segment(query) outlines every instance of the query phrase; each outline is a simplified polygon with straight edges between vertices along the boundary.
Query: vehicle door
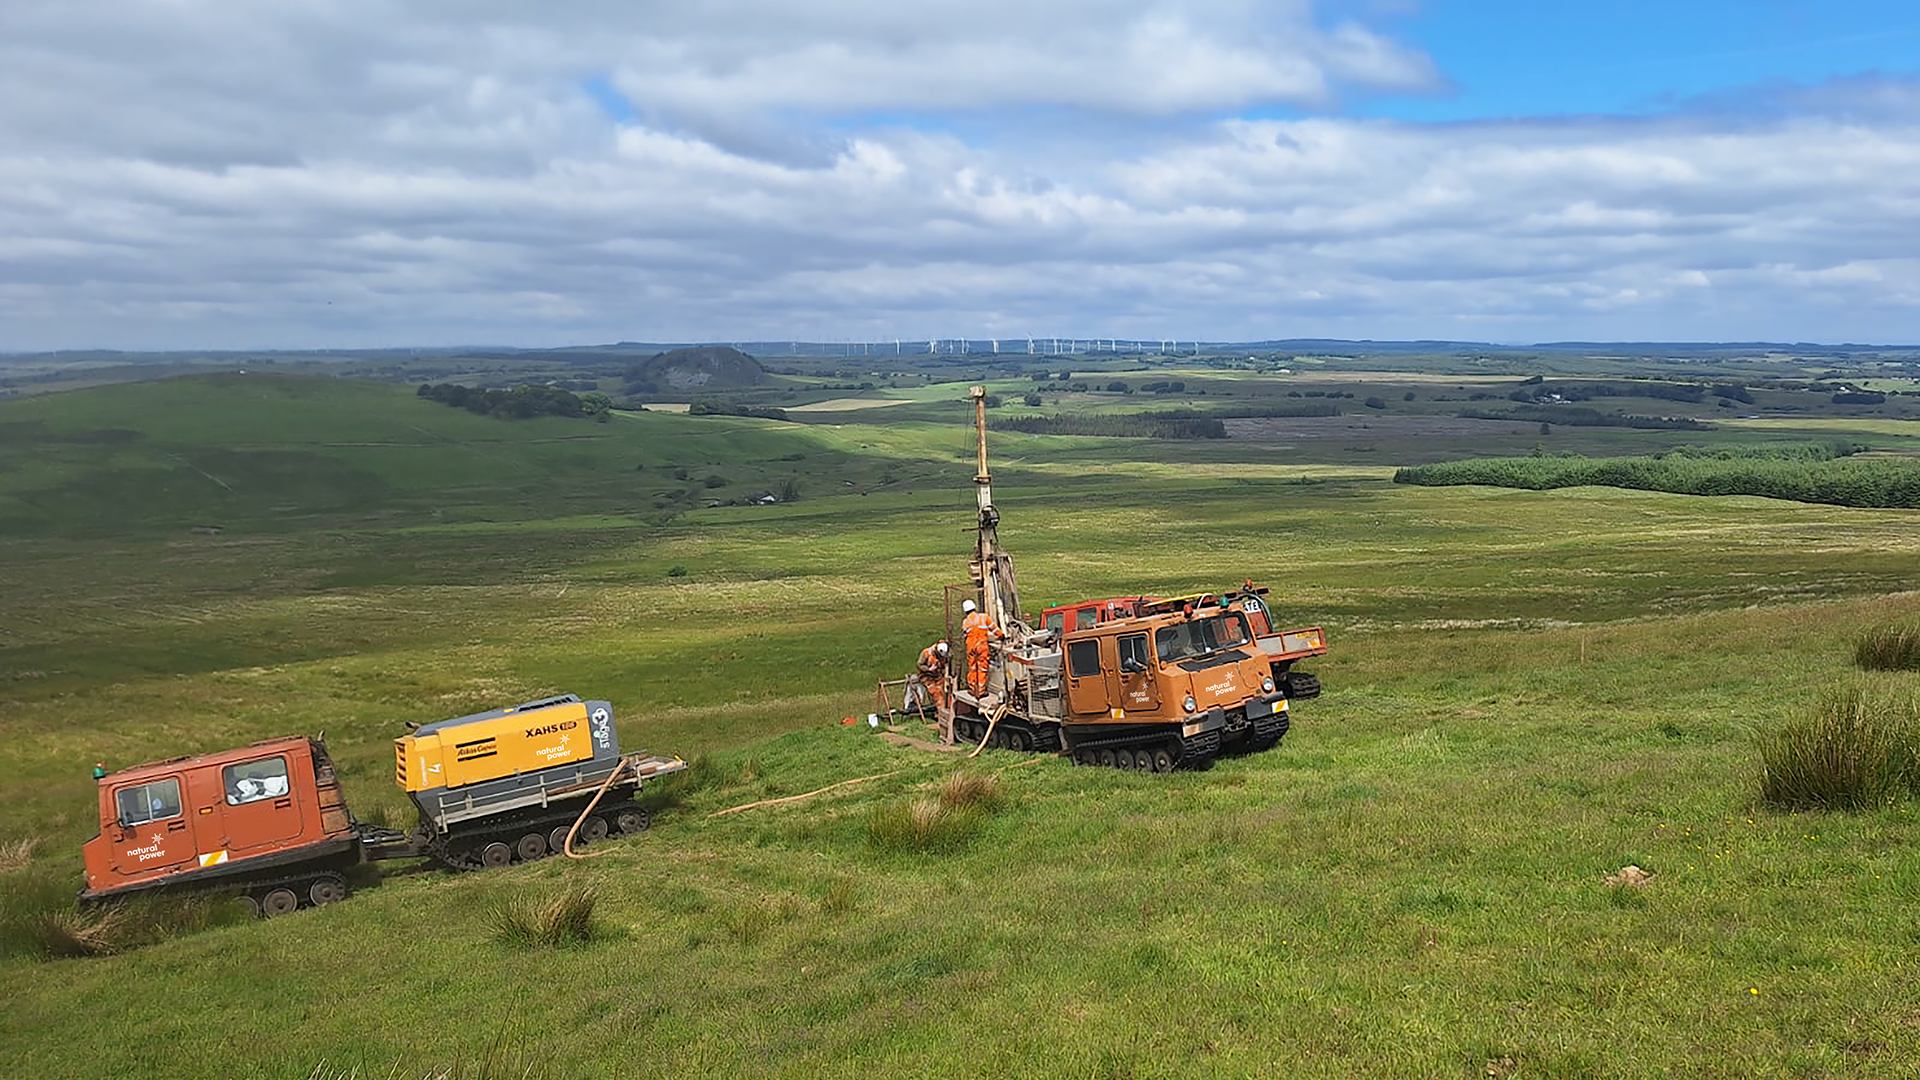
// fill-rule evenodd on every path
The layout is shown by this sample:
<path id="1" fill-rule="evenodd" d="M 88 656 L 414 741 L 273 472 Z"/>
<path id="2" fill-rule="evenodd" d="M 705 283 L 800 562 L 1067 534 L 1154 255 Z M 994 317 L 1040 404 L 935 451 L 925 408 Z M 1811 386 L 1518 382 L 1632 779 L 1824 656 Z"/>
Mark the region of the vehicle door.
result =
<path id="1" fill-rule="evenodd" d="M 1149 711 L 1158 708 L 1160 698 L 1157 668 L 1150 653 L 1148 635 L 1141 632 L 1116 637 L 1117 663 L 1108 673 L 1108 699 L 1114 704 L 1129 711 Z"/>
<path id="2" fill-rule="evenodd" d="M 231 852 L 241 852 L 298 837 L 302 831 L 302 808 L 293 788 L 294 776 L 290 771 L 289 757 L 284 753 L 275 753 L 255 759 L 233 763 L 221 770 L 223 801 L 224 846 Z"/>
<path id="3" fill-rule="evenodd" d="M 1067 642 L 1066 650 L 1067 705 L 1070 713 L 1078 715 L 1105 714 L 1109 710 L 1107 680 L 1101 654 L 1101 639 L 1092 637 Z"/>
<path id="4" fill-rule="evenodd" d="M 173 867 L 193 859 L 197 855 L 196 845 L 183 809 L 183 776 L 174 774 L 119 786 L 113 793 L 117 821 L 108 828 L 113 832 L 108 866 L 116 873 L 125 876 L 138 876 Z"/>

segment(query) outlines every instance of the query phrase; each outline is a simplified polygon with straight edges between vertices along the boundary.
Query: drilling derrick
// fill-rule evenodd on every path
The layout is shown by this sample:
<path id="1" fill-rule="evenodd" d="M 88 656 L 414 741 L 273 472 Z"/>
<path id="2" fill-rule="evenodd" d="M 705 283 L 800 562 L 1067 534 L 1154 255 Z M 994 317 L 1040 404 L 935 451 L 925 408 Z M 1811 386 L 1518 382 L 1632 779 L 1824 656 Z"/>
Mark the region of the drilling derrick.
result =
<path id="1" fill-rule="evenodd" d="M 978 514 L 976 554 L 969 568 L 970 580 L 980 588 L 982 608 L 997 629 L 1011 642 L 1025 637 L 1028 629 L 1023 622 L 1012 558 L 1000 545 L 997 534 L 1000 515 L 992 500 L 991 477 L 987 457 L 985 404 L 986 390 L 984 386 L 974 386 L 968 390 L 976 409 L 977 471 L 974 478 Z"/>

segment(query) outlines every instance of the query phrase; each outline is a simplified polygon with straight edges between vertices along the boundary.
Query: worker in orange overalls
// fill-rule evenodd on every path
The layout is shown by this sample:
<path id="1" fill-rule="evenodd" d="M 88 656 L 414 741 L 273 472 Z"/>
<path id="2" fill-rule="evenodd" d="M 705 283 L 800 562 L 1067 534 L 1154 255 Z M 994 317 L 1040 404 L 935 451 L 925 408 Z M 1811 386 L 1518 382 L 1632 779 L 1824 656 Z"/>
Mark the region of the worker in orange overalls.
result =
<path id="1" fill-rule="evenodd" d="M 987 686 L 989 663 L 989 640 L 1001 635 L 986 614 L 978 609 L 974 601 L 970 599 L 963 602 L 964 619 L 963 624 L 968 663 L 968 682 L 970 690 L 976 695 L 984 694 Z"/>
<path id="2" fill-rule="evenodd" d="M 941 707 L 945 705 L 944 675 L 949 651 L 948 643 L 943 638 L 924 649 L 920 655 L 914 678 L 908 684 L 902 710 L 924 712 L 928 706 Z"/>

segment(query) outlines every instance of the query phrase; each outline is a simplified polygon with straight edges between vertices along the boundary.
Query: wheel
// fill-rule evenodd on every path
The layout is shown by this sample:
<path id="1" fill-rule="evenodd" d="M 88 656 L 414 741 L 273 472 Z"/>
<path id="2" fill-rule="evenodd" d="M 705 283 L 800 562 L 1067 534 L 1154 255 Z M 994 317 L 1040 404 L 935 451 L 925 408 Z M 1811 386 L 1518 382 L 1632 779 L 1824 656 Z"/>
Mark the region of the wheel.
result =
<path id="1" fill-rule="evenodd" d="M 567 839 L 571 826 L 560 826 L 553 829 L 548 835 L 548 847 L 552 852 L 559 854 L 564 852 Z"/>
<path id="2" fill-rule="evenodd" d="M 530 833 L 520 837 L 515 846 L 515 853 L 521 861 L 528 862 L 536 860 L 543 856 L 547 850 L 547 839 L 539 833 Z"/>
<path id="3" fill-rule="evenodd" d="M 349 892 L 345 882 L 336 878 L 324 878 L 312 883 L 308 892 L 309 898 L 314 906 L 322 906 L 344 900 Z"/>
<path id="4" fill-rule="evenodd" d="M 496 868 L 506 866 L 512 859 L 512 850 L 505 843 L 494 842 L 486 845 L 480 853 L 480 859 L 482 866 L 489 868 Z"/>
<path id="5" fill-rule="evenodd" d="M 1136 749 L 1133 754 L 1134 770 L 1145 772 L 1153 771 L 1154 767 L 1152 752 L 1146 749 Z"/>
<path id="6" fill-rule="evenodd" d="M 594 843 L 605 839 L 610 831 L 606 819 L 596 815 L 589 817 L 581 824 L 577 840 L 589 843 Z"/>
<path id="7" fill-rule="evenodd" d="M 1169 773 L 1174 770 L 1175 761 L 1171 753 L 1165 747 L 1152 751 L 1151 770 L 1157 773 Z"/>
<path id="8" fill-rule="evenodd" d="M 1100 767 L 1115 767 L 1117 763 L 1115 751 L 1110 748 L 1101 748 L 1097 753 L 1097 762 Z"/>
<path id="9" fill-rule="evenodd" d="M 245 894 L 235 897 L 249 918 L 259 918 L 261 914 L 260 904 L 256 898 Z"/>
<path id="10" fill-rule="evenodd" d="M 260 903 L 264 915 L 270 918 L 292 913 L 299 907 L 299 897 L 289 888 L 277 888 L 265 894 Z"/>
<path id="11" fill-rule="evenodd" d="M 1008 740 L 1009 746 L 1013 749 L 1022 751 L 1031 750 L 1031 741 L 1025 732 L 1017 730 L 1009 732 Z"/>
<path id="12" fill-rule="evenodd" d="M 614 827 L 623 834 L 631 834 L 646 830 L 651 825 L 650 814 L 647 810 L 637 807 L 629 807 L 620 809 L 614 816 Z"/>
<path id="13" fill-rule="evenodd" d="M 1097 755 L 1091 750 L 1083 748 L 1074 751 L 1073 758 L 1076 765 L 1083 766 L 1093 766 L 1097 764 Z"/>

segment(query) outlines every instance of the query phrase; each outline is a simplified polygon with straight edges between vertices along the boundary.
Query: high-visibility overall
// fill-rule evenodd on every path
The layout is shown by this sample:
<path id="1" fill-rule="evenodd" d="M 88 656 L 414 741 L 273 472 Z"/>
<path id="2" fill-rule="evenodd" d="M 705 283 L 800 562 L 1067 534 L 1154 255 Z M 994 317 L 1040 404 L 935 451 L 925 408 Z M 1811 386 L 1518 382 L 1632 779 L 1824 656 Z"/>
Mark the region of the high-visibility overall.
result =
<path id="1" fill-rule="evenodd" d="M 967 615 L 963 623 L 968 663 L 968 684 L 973 693 L 977 695 L 986 692 L 989 663 L 989 642 L 991 637 L 998 636 L 998 632 L 987 615 L 979 610 Z"/>
<path id="2" fill-rule="evenodd" d="M 945 699 L 944 674 L 946 659 L 940 653 L 939 648 L 945 642 L 937 642 L 924 649 L 919 658 L 915 675 L 917 681 L 912 687 L 919 692 L 904 706 L 910 710 L 915 709 L 917 704 L 922 707 L 929 703 L 943 707 L 946 703 Z"/>

